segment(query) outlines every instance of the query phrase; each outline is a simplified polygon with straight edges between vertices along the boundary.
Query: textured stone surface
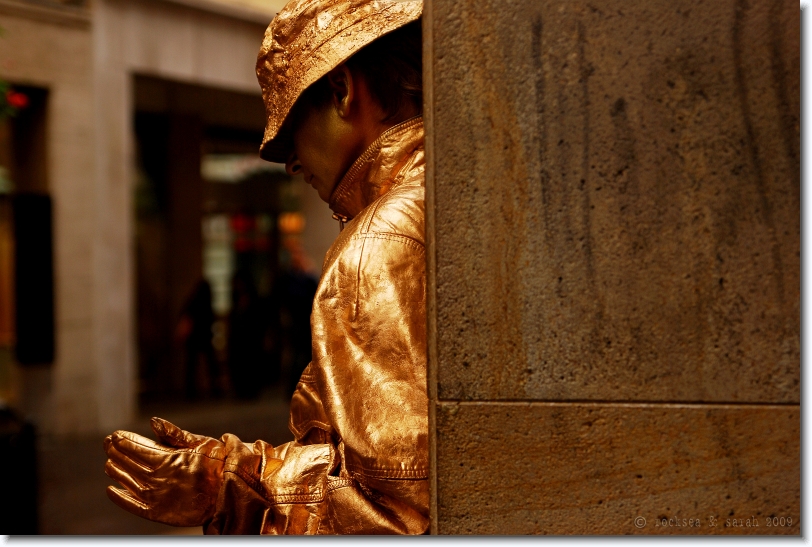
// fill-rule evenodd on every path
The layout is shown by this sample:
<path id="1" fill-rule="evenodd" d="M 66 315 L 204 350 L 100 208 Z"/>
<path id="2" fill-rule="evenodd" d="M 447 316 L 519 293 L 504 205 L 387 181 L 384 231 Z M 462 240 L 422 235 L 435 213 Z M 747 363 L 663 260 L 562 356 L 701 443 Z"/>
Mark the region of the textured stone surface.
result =
<path id="1" fill-rule="evenodd" d="M 435 222 L 438 395 L 440 399 L 501 399 L 774 402 L 799 402 L 799 11 L 792 2 L 669 0 L 647 2 L 563 0 L 434 0 L 426 4 L 432 27 L 431 52 Z"/>
<path id="2" fill-rule="evenodd" d="M 624 405 L 541 403 L 442 403 L 437 408 L 437 456 L 438 532 L 450 534 L 799 534 L 800 506 L 800 411 L 795 405 Z M 792 526 L 767 527 L 767 517 L 792 518 Z M 638 529 L 635 518 L 646 518 L 646 525 Z M 663 519 L 673 519 L 670 526 L 656 525 Z M 699 526 L 690 526 L 689 519 L 699 519 Z"/>

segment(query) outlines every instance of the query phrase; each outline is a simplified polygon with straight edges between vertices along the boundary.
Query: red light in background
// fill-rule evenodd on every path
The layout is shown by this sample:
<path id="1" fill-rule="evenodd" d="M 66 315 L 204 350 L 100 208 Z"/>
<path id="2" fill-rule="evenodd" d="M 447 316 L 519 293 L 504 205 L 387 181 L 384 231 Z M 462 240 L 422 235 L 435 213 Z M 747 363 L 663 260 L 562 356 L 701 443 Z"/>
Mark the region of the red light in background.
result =
<path id="1" fill-rule="evenodd" d="M 6 100 L 7 104 L 13 108 L 18 109 L 22 109 L 28 106 L 29 102 L 29 98 L 25 94 L 9 90 L 6 94 Z"/>

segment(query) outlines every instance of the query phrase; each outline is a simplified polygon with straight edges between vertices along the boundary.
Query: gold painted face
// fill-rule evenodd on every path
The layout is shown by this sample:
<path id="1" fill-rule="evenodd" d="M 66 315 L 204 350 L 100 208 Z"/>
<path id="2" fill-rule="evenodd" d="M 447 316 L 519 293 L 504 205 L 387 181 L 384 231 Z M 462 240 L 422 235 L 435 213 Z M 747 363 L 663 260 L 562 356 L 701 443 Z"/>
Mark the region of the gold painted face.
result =
<path id="1" fill-rule="evenodd" d="M 331 71 L 326 77 L 330 90 L 330 98 L 322 105 L 297 104 L 291 117 L 290 126 L 293 150 L 286 162 L 286 170 L 290 175 L 302 174 L 306 182 L 316 190 L 322 200 L 329 203 L 332 192 L 359 156 L 389 126 L 382 123 L 384 116 L 380 106 L 372 99 L 367 84 L 361 76 L 353 72 L 343 63 Z"/>
<path id="2" fill-rule="evenodd" d="M 363 137 L 359 114 L 363 110 L 368 110 L 370 105 L 358 104 L 353 77 L 346 65 L 342 65 L 331 71 L 326 77 L 330 88 L 330 99 L 320 104 L 297 104 L 290 118 L 293 150 L 286 163 L 286 169 L 289 174 L 302 174 L 306 182 L 316 189 L 321 199 L 327 202 L 333 190 L 360 152 L 361 141 Z"/>
<path id="3" fill-rule="evenodd" d="M 302 173 L 305 181 L 315 189 L 323 201 L 328 202 L 333 190 L 355 159 L 353 127 L 342 118 L 333 104 L 329 103 L 321 107 L 312 108 L 298 119 L 293 131 L 293 150 L 286 163 L 286 169 L 290 175 Z"/>

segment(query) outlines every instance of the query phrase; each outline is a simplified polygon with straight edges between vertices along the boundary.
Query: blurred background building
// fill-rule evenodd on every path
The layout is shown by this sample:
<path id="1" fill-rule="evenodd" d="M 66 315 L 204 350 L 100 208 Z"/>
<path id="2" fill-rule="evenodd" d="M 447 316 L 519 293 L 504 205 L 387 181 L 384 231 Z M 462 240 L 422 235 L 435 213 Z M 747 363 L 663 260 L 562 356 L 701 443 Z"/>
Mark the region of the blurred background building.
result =
<path id="1" fill-rule="evenodd" d="M 286 0 L 0 0 L 0 73 L 6 110 L 0 125 L 0 400 L 36 429 L 40 447 L 40 531 L 48 533 L 139 532 L 135 524 L 105 522 L 98 511 L 121 512 L 105 499 L 101 436 L 119 428 L 146 429 L 148 415 L 184 416 L 181 426 L 218 436 L 227 430 L 276 442 L 286 441 L 287 402 L 291 388 L 309 357 L 309 310 L 323 256 L 339 229 L 313 190 L 285 174 L 283 167 L 258 160 L 265 113 L 253 67 L 265 28 Z M 83 468 L 95 480 L 85 500 L 80 494 Z M 79 455 L 86 445 L 93 454 L 90 462 Z"/>

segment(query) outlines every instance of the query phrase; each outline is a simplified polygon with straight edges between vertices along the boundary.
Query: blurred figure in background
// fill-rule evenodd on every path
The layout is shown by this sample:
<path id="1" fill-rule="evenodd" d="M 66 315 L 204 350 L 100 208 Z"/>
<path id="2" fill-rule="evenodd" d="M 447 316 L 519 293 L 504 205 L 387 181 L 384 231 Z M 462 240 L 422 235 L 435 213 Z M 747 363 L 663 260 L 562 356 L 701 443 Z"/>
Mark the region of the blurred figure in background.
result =
<path id="1" fill-rule="evenodd" d="M 292 397 L 302 373 L 311 361 L 311 339 L 310 318 L 318 281 L 313 272 L 313 267 L 299 240 L 294 238 L 286 238 L 283 244 L 290 255 L 290 267 L 281 274 L 279 281 L 280 304 L 283 312 L 287 314 L 287 342 L 290 348 L 290 366 L 285 384 L 287 397 Z"/>
<path id="2" fill-rule="evenodd" d="M 250 399 L 258 397 L 263 386 L 258 379 L 261 375 L 263 356 L 263 345 L 265 330 L 265 324 L 255 284 L 251 275 L 247 270 L 242 269 L 237 271 L 232 279 L 232 307 L 229 320 L 228 353 L 228 366 L 232 384 L 237 397 L 241 399 Z"/>
<path id="3" fill-rule="evenodd" d="M 185 352 L 185 387 L 186 397 L 191 400 L 198 399 L 198 369 L 201 356 L 205 361 L 209 377 L 208 382 L 213 396 L 218 397 L 222 396 L 222 392 L 219 382 L 220 378 L 218 362 L 215 357 L 212 344 L 214 315 L 212 308 L 212 294 L 210 284 L 202 278 L 195 287 L 185 306 L 176 330 L 176 336 L 183 344 Z"/>

